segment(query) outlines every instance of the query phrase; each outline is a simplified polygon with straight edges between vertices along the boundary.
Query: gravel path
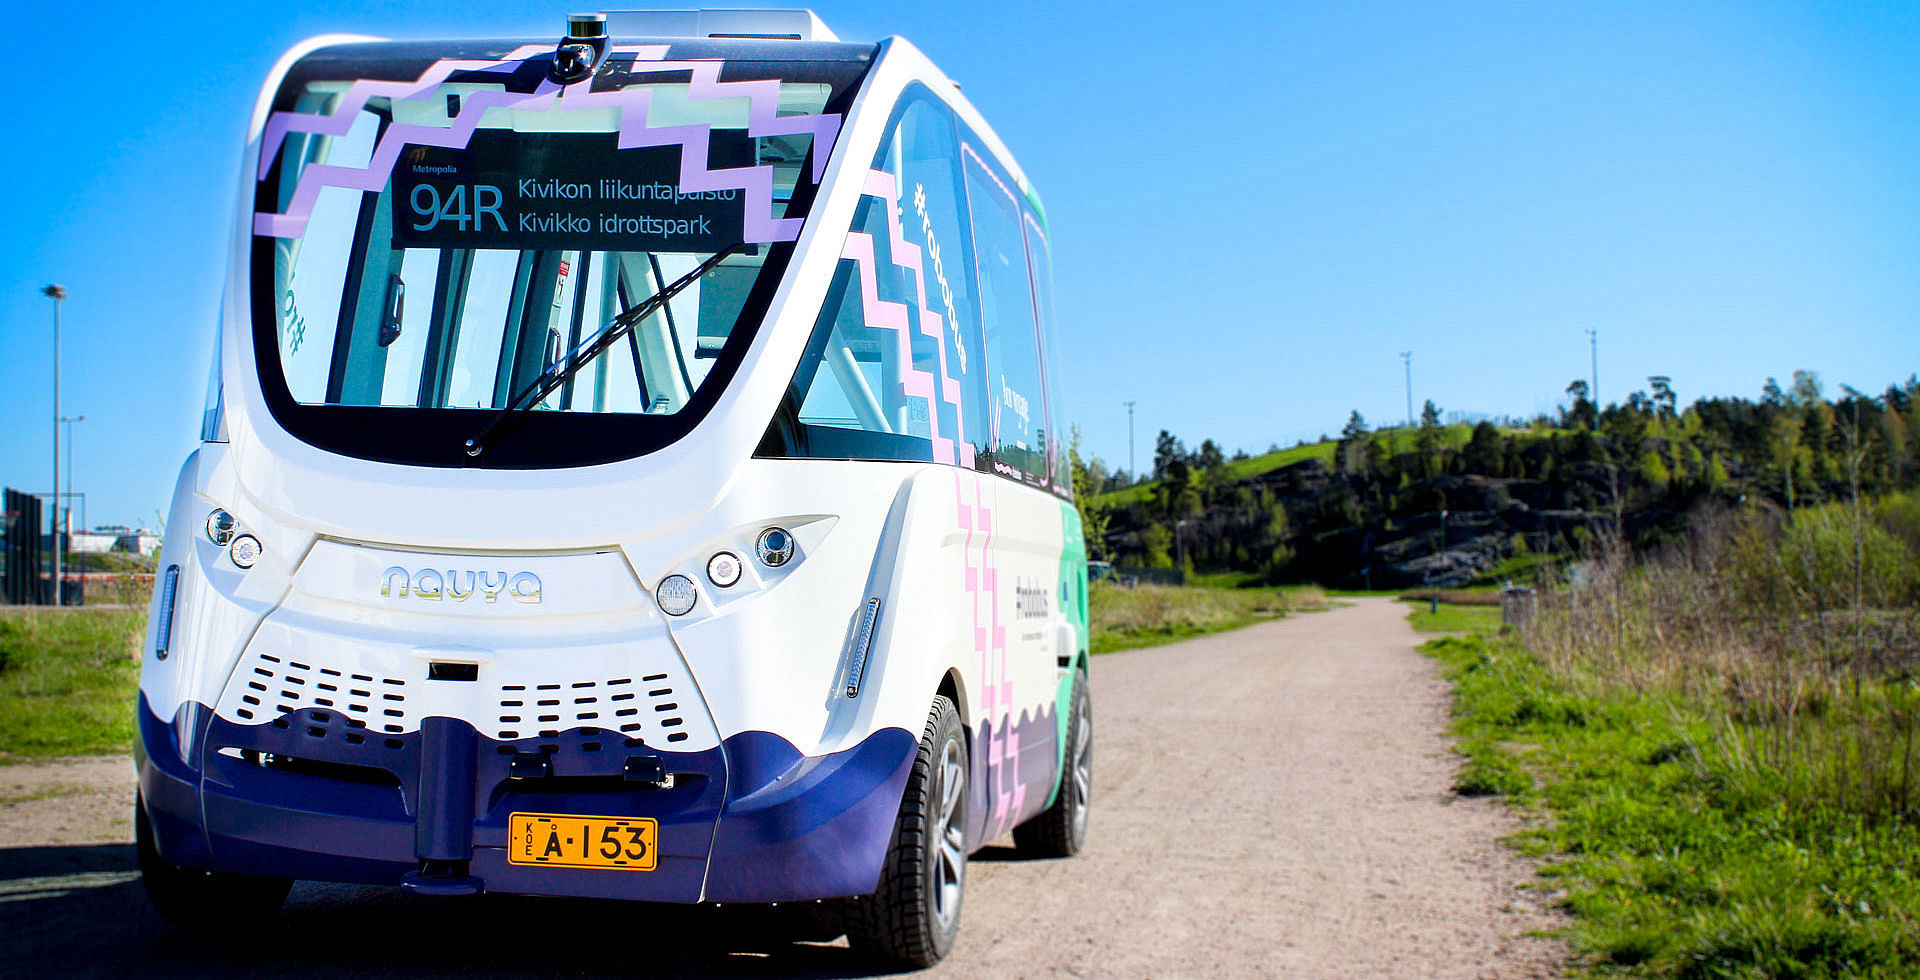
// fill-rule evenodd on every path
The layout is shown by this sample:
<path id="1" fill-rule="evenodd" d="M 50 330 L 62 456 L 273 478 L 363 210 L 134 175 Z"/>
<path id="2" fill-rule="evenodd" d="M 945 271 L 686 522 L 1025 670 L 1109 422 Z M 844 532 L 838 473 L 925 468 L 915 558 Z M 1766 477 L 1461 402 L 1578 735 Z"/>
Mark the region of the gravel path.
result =
<path id="1" fill-rule="evenodd" d="M 1514 826 L 1499 805 L 1453 798 L 1448 787 L 1458 764 L 1445 739 L 1447 692 L 1394 602 L 1361 599 L 1350 606 L 1150 650 L 1099 657 L 1093 666 L 1097 741 L 1094 827 L 1087 851 L 1072 861 L 1020 862 L 1001 846 L 975 856 L 958 947 L 933 975 L 960 978 L 1047 977 L 1531 978 L 1559 976 L 1565 949 L 1528 933 L 1556 924 L 1531 888 L 1529 865 L 1496 842 Z M 654 976 L 816 977 L 861 975 L 839 943 L 750 940 L 769 926 L 761 910 L 692 910 L 508 897 L 433 901 L 379 889 L 300 884 L 276 928 L 216 946 L 168 932 L 147 908 L 133 866 L 126 816 L 132 793 L 132 766 L 122 758 L 0 768 L 0 976 L 69 975 L 377 977 Z"/>

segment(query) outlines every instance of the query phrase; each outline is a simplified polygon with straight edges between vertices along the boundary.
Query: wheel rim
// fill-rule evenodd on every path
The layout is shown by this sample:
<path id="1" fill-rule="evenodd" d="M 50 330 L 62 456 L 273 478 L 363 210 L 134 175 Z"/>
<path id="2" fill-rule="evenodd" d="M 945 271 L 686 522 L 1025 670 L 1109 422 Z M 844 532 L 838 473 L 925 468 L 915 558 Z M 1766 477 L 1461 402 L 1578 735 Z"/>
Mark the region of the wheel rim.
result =
<path id="1" fill-rule="evenodd" d="M 941 762 L 940 799 L 934 828 L 935 850 L 932 863 L 934 915 L 942 932 L 953 928 L 959 914 L 966 863 L 964 806 L 966 777 L 964 753 L 957 739 L 951 739 L 943 747 Z"/>
<path id="2" fill-rule="evenodd" d="M 1083 702 L 1075 715 L 1073 739 L 1076 754 L 1072 764 L 1070 791 L 1071 823 L 1075 840 L 1084 839 L 1090 808 L 1092 751 L 1092 738 L 1090 713 Z"/>

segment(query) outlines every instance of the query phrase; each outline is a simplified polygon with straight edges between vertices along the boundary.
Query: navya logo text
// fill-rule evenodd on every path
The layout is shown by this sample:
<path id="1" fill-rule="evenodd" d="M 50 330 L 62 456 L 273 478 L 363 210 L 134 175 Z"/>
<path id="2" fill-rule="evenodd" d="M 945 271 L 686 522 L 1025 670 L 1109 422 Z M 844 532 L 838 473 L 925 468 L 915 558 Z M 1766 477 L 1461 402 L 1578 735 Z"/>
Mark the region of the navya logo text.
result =
<path id="1" fill-rule="evenodd" d="M 391 566 L 382 573 L 379 592 L 382 597 L 401 598 L 409 596 L 419 599 L 465 601 L 477 593 L 488 603 L 494 603 L 504 594 L 519 602 L 537 604 L 541 602 L 542 586 L 539 577 L 530 571 L 511 573 L 504 571 L 469 571 L 422 569 L 411 572 L 401 566 Z"/>

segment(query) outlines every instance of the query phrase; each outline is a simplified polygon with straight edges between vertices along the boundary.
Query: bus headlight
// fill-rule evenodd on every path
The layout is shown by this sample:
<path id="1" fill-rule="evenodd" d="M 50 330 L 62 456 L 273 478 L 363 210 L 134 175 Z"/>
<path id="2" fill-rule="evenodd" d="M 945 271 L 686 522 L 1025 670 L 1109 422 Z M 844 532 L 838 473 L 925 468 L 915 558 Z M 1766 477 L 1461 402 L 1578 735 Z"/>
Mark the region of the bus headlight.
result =
<path id="1" fill-rule="evenodd" d="M 761 532 L 756 542 L 756 556 L 765 566 L 777 568 L 784 565 L 792 558 L 795 548 L 793 536 L 786 529 L 779 527 L 769 527 Z"/>
<path id="2" fill-rule="evenodd" d="M 216 508 L 208 516 L 205 529 L 208 539 L 216 545 L 224 547 L 230 544 L 235 536 L 237 521 L 231 514 L 223 509 Z"/>
<path id="3" fill-rule="evenodd" d="M 672 616 L 681 616 L 691 611 L 697 600 L 697 592 L 691 579 L 683 575 L 675 574 L 661 579 L 656 592 L 657 601 L 662 611 Z"/>

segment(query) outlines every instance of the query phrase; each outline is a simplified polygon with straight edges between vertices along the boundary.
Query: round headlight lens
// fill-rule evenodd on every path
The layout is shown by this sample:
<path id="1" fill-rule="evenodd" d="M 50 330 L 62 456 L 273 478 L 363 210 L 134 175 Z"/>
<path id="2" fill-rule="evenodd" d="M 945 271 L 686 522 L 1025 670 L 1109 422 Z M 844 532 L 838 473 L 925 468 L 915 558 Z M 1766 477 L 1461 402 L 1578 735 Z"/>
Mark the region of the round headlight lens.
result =
<path id="1" fill-rule="evenodd" d="M 230 558 L 235 565 L 243 569 L 252 568 L 262 553 L 264 547 L 257 538 L 249 534 L 244 534 L 233 538 L 228 550 Z"/>
<path id="2" fill-rule="evenodd" d="M 713 555 L 707 564 L 707 575 L 711 583 L 720 588 L 727 588 L 736 584 L 742 576 L 743 566 L 739 557 L 729 552 L 722 551 Z"/>
<path id="3" fill-rule="evenodd" d="M 657 601 L 662 611 L 673 616 L 683 615 L 691 611 L 697 600 L 697 591 L 692 581 L 684 575 L 675 574 L 666 577 L 660 581 L 657 591 Z"/>
<path id="4" fill-rule="evenodd" d="M 756 542 L 756 557 L 767 567 L 781 567 L 793 557 L 795 545 L 792 535 L 785 528 L 771 527 L 762 531 Z"/>
<path id="5" fill-rule="evenodd" d="M 210 541 L 219 546 L 227 546 L 234 538 L 237 521 L 231 514 L 223 509 L 216 509 L 207 517 L 206 534 Z"/>

